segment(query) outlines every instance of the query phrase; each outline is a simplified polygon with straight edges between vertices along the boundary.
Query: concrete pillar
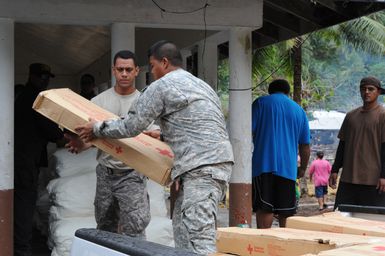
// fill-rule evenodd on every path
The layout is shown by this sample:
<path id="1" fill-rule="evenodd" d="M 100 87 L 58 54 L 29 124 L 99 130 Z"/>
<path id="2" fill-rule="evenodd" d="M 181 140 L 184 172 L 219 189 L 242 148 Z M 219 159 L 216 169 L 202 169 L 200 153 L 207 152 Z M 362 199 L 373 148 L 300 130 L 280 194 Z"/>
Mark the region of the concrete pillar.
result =
<path id="1" fill-rule="evenodd" d="M 252 196 L 251 191 L 251 169 L 252 141 L 251 130 L 252 80 L 251 68 L 252 60 L 251 33 L 251 29 L 241 28 L 233 28 L 230 30 L 229 49 L 230 73 L 229 115 L 230 139 L 233 147 L 235 162 L 229 188 L 229 204 L 230 209 L 229 214 L 229 225 L 234 226 L 241 224 L 249 224 L 251 227 L 251 217 L 252 213 L 251 200 Z"/>
<path id="2" fill-rule="evenodd" d="M 111 26 L 111 66 L 113 66 L 113 60 L 114 56 L 118 51 L 123 50 L 129 50 L 135 53 L 135 28 L 134 24 L 126 23 L 113 23 Z M 111 85 L 114 86 L 115 84 L 115 79 L 113 75 L 111 77 Z"/>
<path id="3" fill-rule="evenodd" d="M 1 87 L 0 100 L 0 119 L 2 130 L 0 134 L 0 139 L 1 143 L 0 148 L 0 218 L 0 254 L 6 256 L 13 256 L 13 192 L 14 186 L 13 182 L 14 174 L 14 159 L 13 155 L 14 147 L 14 24 L 13 20 L 0 18 L 0 83 Z"/>
<path id="4" fill-rule="evenodd" d="M 201 41 L 198 47 L 198 76 L 206 82 L 215 90 L 217 89 L 217 74 L 218 58 L 217 43 L 212 41 L 208 39 L 207 42 Z"/>

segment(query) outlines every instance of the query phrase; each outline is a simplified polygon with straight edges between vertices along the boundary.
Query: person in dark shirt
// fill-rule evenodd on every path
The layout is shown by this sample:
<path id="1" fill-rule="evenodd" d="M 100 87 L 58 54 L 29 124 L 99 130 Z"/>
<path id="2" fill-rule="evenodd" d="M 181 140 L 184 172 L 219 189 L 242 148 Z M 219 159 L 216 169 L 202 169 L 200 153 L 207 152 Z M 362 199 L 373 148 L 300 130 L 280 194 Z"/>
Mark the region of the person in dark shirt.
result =
<path id="1" fill-rule="evenodd" d="M 335 210 L 341 204 L 355 205 L 377 207 L 385 207 L 385 108 L 378 101 L 379 96 L 385 94 L 385 89 L 381 86 L 381 82 L 377 77 L 369 76 L 361 79 L 359 86 L 360 94 L 363 102 L 361 106 L 347 113 L 338 134 L 339 143 L 329 179 L 329 186 L 335 189 L 337 186 L 337 179 L 339 171 L 342 167 L 342 171 L 339 182 L 334 208 Z"/>
<path id="2" fill-rule="evenodd" d="M 89 100 L 96 96 L 94 89 L 96 85 L 95 86 L 95 81 L 94 77 L 90 74 L 83 74 L 80 80 L 80 84 L 81 90 L 80 95 Z"/>
<path id="3" fill-rule="evenodd" d="M 46 147 L 48 142 L 57 142 L 63 139 L 63 133 L 56 124 L 41 115 L 32 109 L 33 103 L 39 93 L 47 88 L 50 78 L 54 76 L 51 71 L 49 66 L 41 63 L 34 63 L 29 66 L 29 76 L 26 85 L 15 100 L 15 120 L 14 139 L 15 143 L 14 154 L 14 256 L 21 256 L 32 255 L 30 242 L 32 237 L 33 223 L 33 217 L 37 196 L 37 192 L 39 171 L 39 167 L 47 166 L 48 162 L 47 157 L 47 149 Z"/>

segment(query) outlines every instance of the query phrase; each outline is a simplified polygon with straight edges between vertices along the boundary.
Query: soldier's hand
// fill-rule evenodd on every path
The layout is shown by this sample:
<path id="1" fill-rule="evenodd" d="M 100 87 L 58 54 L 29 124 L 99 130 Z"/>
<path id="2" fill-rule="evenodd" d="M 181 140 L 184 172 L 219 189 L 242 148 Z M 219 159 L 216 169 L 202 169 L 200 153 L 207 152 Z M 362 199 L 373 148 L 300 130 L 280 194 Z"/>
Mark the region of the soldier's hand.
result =
<path id="1" fill-rule="evenodd" d="M 74 153 L 79 153 L 82 151 L 91 147 L 91 144 L 87 143 L 86 144 L 83 140 L 82 141 L 78 135 L 71 133 L 65 133 L 64 136 L 68 141 L 65 145 L 66 148 L 68 148 L 69 152 Z"/>
<path id="2" fill-rule="evenodd" d="M 337 173 L 331 173 L 330 177 L 329 178 L 329 185 L 331 188 L 336 189 L 337 181 Z"/>
<path id="3" fill-rule="evenodd" d="M 85 142 L 89 142 L 95 138 L 93 131 L 94 124 L 96 123 L 96 120 L 92 119 L 89 119 L 89 122 L 83 125 L 81 125 L 75 128 L 75 130 L 81 139 L 85 141 Z"/>
<path id="4" fill-rule="evenodd" d="M 380 178 L 378 182 L 377 187 L 376 187 L 379 193 L 382 194 L 380 193 L 385 192 L 385 180 L 384 178 Z"/>
<path id="5" fill-rule="evenodd" d="M 177 192 L 179 192 L 180 188 L 180 182 L 179 178 L 178 178 L 174 180 L 174 185 L 176 193 Z"/>
<path id="6" fill-rule="evenodd" d="M 161 138 L 161 131 L 159 130 L 153 130 L 149 131 L 143 131 L 143 133 L 147 135 L 152 137 L 153 138 L 160 140 Z"/>

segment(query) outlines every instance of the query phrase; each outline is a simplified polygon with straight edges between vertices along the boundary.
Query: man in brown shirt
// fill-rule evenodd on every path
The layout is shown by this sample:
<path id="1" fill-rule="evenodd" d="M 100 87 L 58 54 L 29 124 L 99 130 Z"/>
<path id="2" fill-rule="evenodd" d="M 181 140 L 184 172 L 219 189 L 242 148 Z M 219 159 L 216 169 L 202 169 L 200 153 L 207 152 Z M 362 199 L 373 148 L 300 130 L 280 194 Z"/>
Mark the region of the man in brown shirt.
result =
<path id="1" fill-rule="evenodd" d="M 340 140 L 335 159 L 329 180 L 329 184 L 332 188 L 336 188 L 336 182 L 339 169 L 343 168 L 337 193 L 335 203 L 335 209 L 340 204 L 346 204 L 372 206 L 385 206 L 385 108 L 380 105 L 377 100 L 378 96 L 385 93 L 385 89 L 381 88 L 381 81 L 374 77 L 364 77 L 360 83 L 360 90 L 363 106 L 351 111 L 346 115 L 338 136 Z"/>

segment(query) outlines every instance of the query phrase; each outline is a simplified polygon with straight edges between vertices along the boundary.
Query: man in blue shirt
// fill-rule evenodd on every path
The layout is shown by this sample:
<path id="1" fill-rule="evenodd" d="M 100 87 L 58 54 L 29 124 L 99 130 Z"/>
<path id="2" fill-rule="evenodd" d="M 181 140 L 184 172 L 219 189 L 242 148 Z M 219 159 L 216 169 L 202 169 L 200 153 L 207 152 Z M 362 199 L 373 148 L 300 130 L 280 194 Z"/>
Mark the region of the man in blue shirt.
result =
<path id="1" fill-rule="evenodd" d="M 310 154 L 310 132 L 307 118 L 303 109 L 295 102 L 288 97 L 290 90 L 290 85 L 286 80 L 278 79 L 270 83 L 268 91 L 270 95 L 266 96 L 260 97 L 253 102 L 252 109 L 252 128 L 254 149 L 252 163 L 253 189 L 253 209 L 256 213 L 257 223 L 257 228 L 270 228 L 272 224 L 274 214 L 278 215 L 279 223 L 280 227 L 286 227 L 286 217 L 296 214 L 295 180 L 304 175 L 308 162 Z M 301 164 L 297 168 L 297 162 L 298 150 L 301 160 Z"/>

